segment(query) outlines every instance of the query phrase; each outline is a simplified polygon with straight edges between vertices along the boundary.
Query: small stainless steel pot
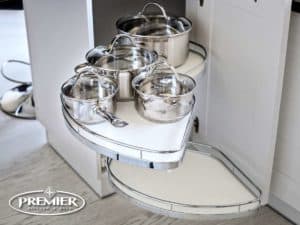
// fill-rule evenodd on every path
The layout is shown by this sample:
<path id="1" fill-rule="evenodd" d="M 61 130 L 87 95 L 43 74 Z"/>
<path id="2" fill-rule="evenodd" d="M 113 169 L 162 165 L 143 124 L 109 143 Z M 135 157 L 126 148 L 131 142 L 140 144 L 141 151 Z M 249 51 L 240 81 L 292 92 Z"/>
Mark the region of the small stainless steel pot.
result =
<path id="1" fill-rule="evenodd" d="M 93 124 L 102 122 L 106 120 L 110 122 L 113 126 L 118 127 L 123 127 L 129 124 L 114 116 L 116 109 L 116 95 L 118 91 L 117 83 L 113 80 L 107 77 L 101 77 L 94 73 L 90 71 L 83 71 L 70 79 L 63 84 L 61 88 L 61 95 L 64 106 L 70 113 L 73 117 L 75 119 L 82 123 L 87 124 Z"/>
<path id="2" fill-rule="evenodd" d="M 147 48 L 150 50 L 154 50 L 161 56 L 165 57 L 170 65 L 177 67 L 183 64 L 186 60 L 188 56 L 189 48 L 189 35 L 192 28 L 192 24 L 191 21 L 184 17 L 172 17 L 167 15 L 163 7 L 156 3 L 149 3 L 144 6 L 141 12 L 134 16 L 124 17 L 121 18 L 115 23 L 119 33 L 131 35 L 138 44 Z M 146 9 L 150 6 L 154 6 L 158 7 L 161 11 L 162 15 L 151 15 L 145 14 Z"/>
<path id="3" fill-rule="evenodd" d="M 157 68 L 154 69 L 151 75 L 143 73 L 133 79 L 132 85 L 135 90 L 135 106 L 140 115 L 149 120 L 156 122 L 163 122 L 168 123 L 177 121 L 181 119 L 191 112 L 195 102 L 195 98 L 193 93 L 196 86 L 196 83 L 193 78 L 183 74 L 178 74 L 173 67 L 170 67 L 172 73 L 166 73 L 165 70 L 160 70 Z"/>
<path id="4" fill-rule="evenodd" d="M 138 74 L 145 71 L 150 71 L 158 60 L 158 54 L 145 48 L 137 47 L 133 39 L 127 35 L 117 35 L 113 40 L 110 46 L 99 46 L 89 51 L 86 55 L 86 59 L 89 64 L 82 64 L 77 67 L 77 70 L 88 65 L 92 65 L 99 75 L 111 77 L 115 79 L 119 87 L 119 91 L 117 97 L 119 101 L 126 101 L 133 100 L 133 91 L 131 86 L 131 82 L 134 77 Z M 130 41 L 130 43 L 125 45 L 120 45 L 118 41 L 123 39 L 126 39 Z"/>

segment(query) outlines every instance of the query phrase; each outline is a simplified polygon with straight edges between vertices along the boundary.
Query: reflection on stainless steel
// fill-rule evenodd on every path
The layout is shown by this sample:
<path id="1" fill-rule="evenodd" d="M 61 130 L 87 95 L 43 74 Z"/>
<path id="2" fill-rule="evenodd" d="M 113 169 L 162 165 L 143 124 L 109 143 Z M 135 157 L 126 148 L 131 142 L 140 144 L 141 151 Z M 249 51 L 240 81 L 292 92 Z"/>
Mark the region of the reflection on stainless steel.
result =
<path id="1" fill-rule="evenodd" d="M 62 95 L 63 103 L 67 109 L 75 119 L 83 123 L 88 124 L 98 123 L 106 120 L 110 122 L 113 126 L 119 127 L 123 127 L 127 125 L 126 122 L 121 120 L 113 115 L 116 110 L 116 95 L 118 91 L 118 87 L 116 83 L 111 79 L 107 77 L 99 76 L 95 73 L 87 71 L 84 71 L 73 77 L 63 84 L 61 89 Z"/>
<path id="2" fill-rule="evenodd" d="M 32 81 L 23 81 L 19 79 L 15 78 L 14 79 L 12 75 L 8 75 L 6 70 L 8 65 L 15 64 L 24 65 L 30 68 L 30 63 L 21 60 L 11 59 L 3 63 L 0 71 L 2 76 L 7 80 L 14 83 L 20 84 L 20 85 L 9 90 L 5 92 L 1 98 L 0 103 L 0 109 L 5 113 L 9 115 L 17 118 L 26 119 L 36 119 L 35 112 L 35 105 L 33 97 Z"/>
<path id="3" fill-rule="evenodd" d="M 5 92 L 1 98 L 0 105 L 0 109 L 7 114 L 11 116 L 23 119 L 35 119 L 35 108 L 32 90 L 32 85 L 30 84 L 23 84 L 9 90 Z"/>
<path id="4" fill-rule="evenodd" d="M 161 122 L 174 122 L 180 120 L 189 113 L 190 113 L 195 103 L 195 99 L 193 93 L 196 83 L 191 77 L 183 74 L 177 74 L 174 68 L 170 67 L 172 72 L 167 74 L 165 70 L 159 70 L 160 65 L 153 69 L 152 74 L 143 73 L 133 79 L 132 85 L 136 92 L 135 101 L 135 105 L 138 112 L 145 118 L 152 121 Z"/>
<path id="5" fill-rule="evenodd" d="M 126 34 L 130 35 L 134 39 L 136 43 L 149 49 L 157 52 L 161 56 L 165 57 L 170 65 L 174 66 L 178 66 L 182 65 L 185 61 L 188 55 L 189 34 L 192 28 L 192 24 L 187 18 L 181 17 L 171 17 L 167 15 L 163 7 L 156 3 L 149 3 L 144 6 L 141 12 L 134 16 L 127 17 L 123 17 L 118 20 L 116 24 L 119 33 Z M 162 14 L 163 15 L 151 15 L 145 14 L 146 9 L 151 6 L 155 6 L 159 8 Z"/>
<path id="6" fill-rule="evenodd" d="M 86 55 L 86 59 L 89 65 L 93 66 L 97 71 L 99 75 L 111 77 L 117 81 L 119 87 L 119 91 L 117 95 L 118 100 L 123 101 L 133 100 L 133 91 L 131 86 L 131 82 L 134 77 L 141 72 L 150 71 L 153 66 L 158 60 L 158 56 L 156 52 L 148 50 L 144 48 L 137 47 L 133 39 L 127 35 L 117 35 L 112 42 L 109 47 L 103 46 L 99 46 L 89 51 Z M 124 39 L 129 40 L 130 43 L 124 44 L 120 44 L 119 42 Z"/>

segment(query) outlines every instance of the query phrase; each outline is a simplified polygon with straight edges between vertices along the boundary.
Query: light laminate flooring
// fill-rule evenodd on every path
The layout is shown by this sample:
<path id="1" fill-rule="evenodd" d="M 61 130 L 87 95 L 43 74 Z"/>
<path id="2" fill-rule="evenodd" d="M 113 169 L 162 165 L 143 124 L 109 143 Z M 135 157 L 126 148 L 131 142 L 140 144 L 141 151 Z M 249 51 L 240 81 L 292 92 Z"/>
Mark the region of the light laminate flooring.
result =
<path id="1" fill-rule="evenodd" d="M 61 225 L 73 224 L 78 225 L 176 225 L 252 225 L 287 225 L 291 224 L 282 217 L 267 207 L 262 208 L 256 216 L 240 219 L 221 221 L 198 221 L 178 220 L 154 214 L 134 206 L 116 194 L 101 200 L 74 171 L 67 165 L 63 159 L 59 157 L 53 149 L 46 143 L 40 143 L 40 147 L 28 152 L 23 152 L 21 157 L 14 156 L 10 161 L 9 165 L 7 159 L 4 167 L 0 168 L 0 224 L 13 225 L 52 224 Z M 57 189 L 73 192 L 82 196 L 87 202 L 85 208 L 74 214 L 62 216 L 35 216 L 25 215 L 12 210 L 8 205 L 8 199 L 16 193 L 44 188 L 48 186 L 52 186 Z M 1 154 L 5 154 L 10 148 L 1 148 Z M 1 118 L 4 115 L 0 114 Z"/>

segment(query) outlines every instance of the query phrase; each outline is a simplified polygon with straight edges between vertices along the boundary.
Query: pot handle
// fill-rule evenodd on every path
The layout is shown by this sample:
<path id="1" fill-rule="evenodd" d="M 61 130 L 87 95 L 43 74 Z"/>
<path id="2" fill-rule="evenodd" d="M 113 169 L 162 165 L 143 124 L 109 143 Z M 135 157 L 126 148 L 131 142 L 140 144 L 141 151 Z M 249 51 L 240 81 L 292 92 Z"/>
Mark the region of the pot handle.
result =
<path id="1" fill-rule="evenodd" d="M 74 67 L 74 72 L 77 74 L 87 72 L 89 72 L 97 74 L 99 73 L 99 70 L 97 69 L 92 65 L 90 63 L 84 62 L 85 63 L 78 64 L 78 65 Z"/>
<path id="2" fill-rule="evenodd" d="M 151 2 L 153 3 L 148 3 L 145 5 L 144 6 L 142 10 L 138 13 L 139 16 L 144 15 L 144 14 L 146 10 L 149 6 L 155 6 L 159 8 L 162 14 L 165 18 L 169 18 L 168 17 L 165 10 L 162 6 L 157 3 L 155 3 Z"/>
<path id="3" fill-rule="evenodd" d="M 106 120 L 109 122 L 115 127 L 121 128 L 127 126 L 128 124 L 127 122 L 122 120 L 111 113 L 104 110 L 97 106 L 95 108 L 96 113 L 97 113 L 101 116 Z"/>
<path id="4" fill-rule="evenodd" d="M 83 75 L 92 73 L 96 75 L 99 75 L 98 70 L 97 70 L 90 64 L 85 62 L 85 63 L 78 64 L 78 65 L 74 67 L 74 70 L 76 74 L 76 78 L 73 85 L 72 86 L 71 91 L 72 93 L 73 89 L 76 85 L 80 77 Z"/>
<path id="5" fill-rule="evenodd" d="M 165 100 L 164 98 L 164 102 L 170 105 L 170 106 L 174 106 L 178 104 L 178 97 L 167 97 Z M 193 95 L 191 104 L 194 106 L 196 101 L 195 95 Z"/>
<path id="6" fill-rule="evenodd" d="M 152 73 L 157 70 L 160 65 L 166 65 L 168 69 L 169 69 L 175 74 L 176 78 L 178 77 L 177 74 L 178 74 L 175 68 L 169 64 L 168 63 L 165 58 L 161 58 L 154 66 L 153 70 L 152 68 Z"/>
<path id="7" fill-rule="evenodd" d="M 133 38 L 126 34 L 119 34 L 115 36 L 108 47 L 108 52 L 110 55 L 112 51 L 115 47 L 115 46 L 119 44 L 118 41 L 123 38 L 124 39 L 126 38 L 127 39 L 131 42 L 132 46 L 137 47 L 137 45 Z"/>

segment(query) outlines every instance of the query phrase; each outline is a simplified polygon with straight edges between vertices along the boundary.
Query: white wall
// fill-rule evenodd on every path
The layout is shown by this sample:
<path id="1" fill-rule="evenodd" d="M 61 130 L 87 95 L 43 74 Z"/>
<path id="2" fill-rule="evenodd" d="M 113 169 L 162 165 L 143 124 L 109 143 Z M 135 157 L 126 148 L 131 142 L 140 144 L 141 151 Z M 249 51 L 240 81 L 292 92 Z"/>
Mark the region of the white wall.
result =
<path id="1" fill-rule="evenodd" d="M 300 141 L 299 143 L 300 137 L 300 13 L 293 13 L 291 17 L 290 31 L 287 57 L 282 100 L 276 150 L 272 182 L 272 195 L 271 199 L 272 206 L 285 213 L 300 224 Z M 283 205 L 278 201 L 282 200 L 285 204 Z M 286 210 L 290 207 L 295 209 Z"/>

